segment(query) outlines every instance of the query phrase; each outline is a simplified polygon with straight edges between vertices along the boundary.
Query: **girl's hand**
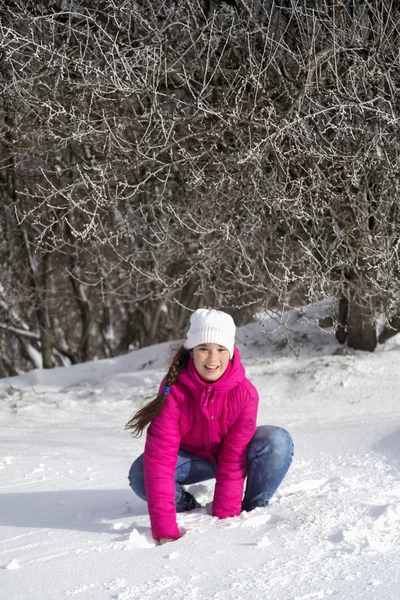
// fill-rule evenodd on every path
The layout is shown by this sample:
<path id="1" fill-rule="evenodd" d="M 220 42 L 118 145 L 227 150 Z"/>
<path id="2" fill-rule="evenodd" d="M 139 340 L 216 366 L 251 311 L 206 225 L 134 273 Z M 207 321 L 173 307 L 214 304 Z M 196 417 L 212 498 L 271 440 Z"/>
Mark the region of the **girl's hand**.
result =
<path id="1" fill-rule="evenodd" d="M 176 541 L 176 539 L 175 538 L 171 538 L 167 537 L 168 538 L 161 538 L 159 541 L 159 545 L 163 545 L 163 544 Z"/>

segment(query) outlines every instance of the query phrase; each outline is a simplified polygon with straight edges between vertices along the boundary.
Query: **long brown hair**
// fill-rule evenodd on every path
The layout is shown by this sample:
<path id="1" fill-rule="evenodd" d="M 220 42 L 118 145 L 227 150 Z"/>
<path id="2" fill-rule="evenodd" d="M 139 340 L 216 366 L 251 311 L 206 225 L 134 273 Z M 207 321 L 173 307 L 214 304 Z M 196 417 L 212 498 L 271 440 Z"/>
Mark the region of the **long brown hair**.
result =
<path id="1" fill-rule="evenodd" d="M 163 390 L 160 394 L 149 403 L 137 411 L 131 419 L 125 424 L 125 429 L 132 430 L 132 434 L 136 437 L 139 437 L 143 432 L 145 428 L 161 411 L 166 401 L 168 393 Z M 175 383 L 180 371 L 185 368 L 190 357 L 190 351 L 182 346 L 181 346 L 176 353 L 167 373 L 166 378 L 165 387 L 170 387 Z"/>

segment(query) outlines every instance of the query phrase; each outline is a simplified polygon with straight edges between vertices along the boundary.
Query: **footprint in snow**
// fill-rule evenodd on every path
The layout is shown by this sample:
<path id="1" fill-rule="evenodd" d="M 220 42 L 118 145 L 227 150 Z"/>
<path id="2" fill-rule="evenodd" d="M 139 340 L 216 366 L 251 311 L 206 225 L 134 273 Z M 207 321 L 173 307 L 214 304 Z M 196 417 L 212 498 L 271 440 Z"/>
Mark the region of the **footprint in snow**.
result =
<path id="1" fill-rule="evenodd" d="M 251 513 L 241 512 L 241 517 L 243 520 L 242 527 L 250 528 L 254 527 L 258 527 L 267 523 L 272 525 L 282 519 L 279 515 L 266 512 L 259 514 L 254 515 Z"/>
<path id="2" fill-rule="evenodd" d="M 331 487 L 334 483 L 339 481 L 339 478 L 333 477 L 331 478 L 317 479 L 313 479 L 305 480 L 299 483 L 287 486 L 280 491 L 277 495 L 278 498 L 282 498 L 293 495 L 303 492 L 317 491 L 321 494 L 327 492 Z"/>
<path id="3" fill-rule="evenodd" d="M 397 545 L 398 540 L 400 536 L 400 504 L 386 504 L 384 505 L 376 505 L 370 506 L 363 512 L 359 518 L 348 527 L 344 527 L 329 534 L 326 539 L 330 542 L 335 545 L 336 550 L 348 553 L 349 552 L 358 554 L 367 552 L 378 553 L 383 553 L 387 552 Z"/>

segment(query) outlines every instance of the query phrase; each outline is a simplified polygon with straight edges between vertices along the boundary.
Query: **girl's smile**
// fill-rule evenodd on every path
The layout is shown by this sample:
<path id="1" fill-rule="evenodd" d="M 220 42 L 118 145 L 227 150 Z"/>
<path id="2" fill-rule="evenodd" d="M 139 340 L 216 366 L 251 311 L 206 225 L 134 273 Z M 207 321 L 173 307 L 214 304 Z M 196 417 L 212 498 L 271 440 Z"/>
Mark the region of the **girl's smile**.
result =
<path id="1" fill-rule="evenodd" d="M 196 370 L 199 375 L 204 381 L 211 382 L 217 381 L 225 372 L 228 366 L 230 358 L 229 351 L 223 346 L 212 343 L 208 343 L 195 346 L 192 351 L 192 356 Z"/>

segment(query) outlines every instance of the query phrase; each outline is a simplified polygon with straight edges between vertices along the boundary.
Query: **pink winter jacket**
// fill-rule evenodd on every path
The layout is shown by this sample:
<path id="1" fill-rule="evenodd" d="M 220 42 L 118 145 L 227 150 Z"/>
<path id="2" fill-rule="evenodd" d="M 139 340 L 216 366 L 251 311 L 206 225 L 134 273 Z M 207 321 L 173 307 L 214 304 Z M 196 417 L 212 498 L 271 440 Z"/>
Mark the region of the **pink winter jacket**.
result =
<path id="1" fill-rule="evenodd" d="M 153 537 L 157 539 L 169 537 L 178 539 L 180 535 L 176 520 L 174 479 L 178 452 L 180 448 L 217 464 L 215 490 L 211 514 L 220 518 L 235 516 L 240 513 L 247 462 L 247 447 L 255 432 L 258 404 L 258 394 L 256 389 L 246 377 L 238 350 L 235 346 L 234 356 L 223 376 L 215 383 L 207 383 L 199 378 L 191 358 L 185 369 L 181 371 L 175 383 L 168 394 L 166 402 L 160 414 L 153 420 L 148 428 L 144 456 L 144 477 Z"/>

